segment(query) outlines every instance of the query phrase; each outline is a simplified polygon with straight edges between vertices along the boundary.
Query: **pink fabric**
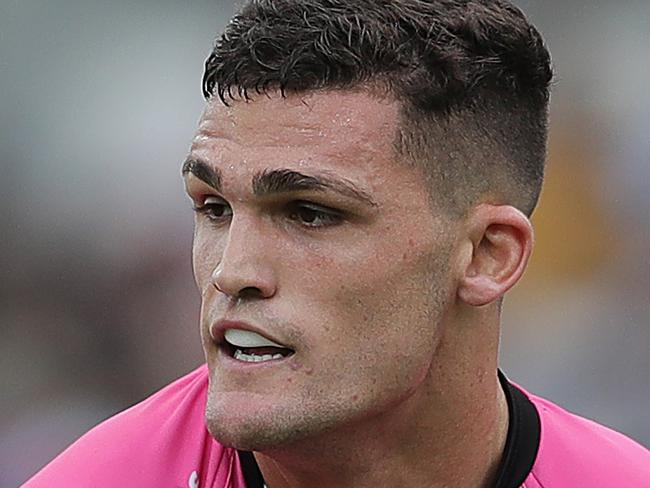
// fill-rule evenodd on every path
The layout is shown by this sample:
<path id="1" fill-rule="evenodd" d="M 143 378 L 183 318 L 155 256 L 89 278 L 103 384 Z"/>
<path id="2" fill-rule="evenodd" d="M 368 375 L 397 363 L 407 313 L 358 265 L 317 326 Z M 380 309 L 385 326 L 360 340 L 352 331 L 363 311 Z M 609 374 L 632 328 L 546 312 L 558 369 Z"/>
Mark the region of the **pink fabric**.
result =
<path id="1" fill-rule="evenodd" d="M 587 419 L 575 415 L 546 400 L 527 393 L 522 389 L 535 406 L 541 418 L 541 435 L 540 448 L 532 471 L 523 484 L 524 488 L 650 488 L 650 451 L 623 435 Z"/>
<path id="2" fill-rule="evenodd" d="M 216 488 L 246 488 L 235 451 L 221 446 L 209 434 L 204 425 L 204 415 L 208 380 L 207 367 L 204 365 L 156 393 L 144 401 L 109 419 L 85 434 L 23 486 L 30 488 L 88 487 L 99 488 L 131 487 Z"/>
<path id="3" fill-rule="evenodd" d="M 132 487 L 215 488 L 246 488 L 236 451 L 223 447 L 211 438 L 204 425 L 204 414 L 208 378 L 206 366 L 202 366 L 135 406 L 100 424 L 78 440 L 23 486 L 29 488 L 91 487 L 96 488 Z M 578 417 L 543 399 L 527 394 L 538 410 L 541 420 L 541 444 L 533 469 L 522 488 L 650 488 L 650 452 L 625 436 L 585 419 Z"/>

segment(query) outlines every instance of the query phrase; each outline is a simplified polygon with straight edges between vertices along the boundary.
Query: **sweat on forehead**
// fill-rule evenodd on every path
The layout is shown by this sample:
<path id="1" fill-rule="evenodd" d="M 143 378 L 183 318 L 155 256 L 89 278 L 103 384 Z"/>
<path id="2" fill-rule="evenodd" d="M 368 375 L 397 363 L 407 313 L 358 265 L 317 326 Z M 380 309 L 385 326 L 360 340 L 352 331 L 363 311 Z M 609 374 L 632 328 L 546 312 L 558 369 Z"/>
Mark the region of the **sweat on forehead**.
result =
<path id="1" fill-rule="evenodd" d="M 291 95 L 284 97 L 278 91 L 258 96 L 251 100 L 231 101 L 227 107 L 218 98 L 209 100 L 199 125 L 199 135 L 214 135 L 226 138 L 234 137 L 239 129 L 251 129 L 259 132 L 260 142 L 281 142 L 282 129 L 294 130 L 303 135 L 305 140 L 311 139 L 320 141 L 338 131 L 353 131 L 357 134 L 361 135 L 378 131 L 390 131 L 394 134 L 400 104 L 394 101 L 377 97 L 368 92 L 354 91 L 328 90 Z"/>
<path id="2" fill-rule="evenodd" d="M 236 164 L 244 160 L 252 162 L 265 157 L 265 167 L 285 167 L 289 165 L 306 165 L 312 169 L 327 169 L 328 162 L 349 166 L 361 171 L 362 163 L 370 159 L 393 157 L 398 108 L 397 104 L 362 92 L 322 92 L 294 95 L 283 98 L 279 93 L 268 96 L 261 95 L 250 101 L 236 101 L 225 107 L 218 99 L 210 101 L 201 118 L 196 136 L 192 144 L 191 155 L 210 163 L 225 165 Z"/>

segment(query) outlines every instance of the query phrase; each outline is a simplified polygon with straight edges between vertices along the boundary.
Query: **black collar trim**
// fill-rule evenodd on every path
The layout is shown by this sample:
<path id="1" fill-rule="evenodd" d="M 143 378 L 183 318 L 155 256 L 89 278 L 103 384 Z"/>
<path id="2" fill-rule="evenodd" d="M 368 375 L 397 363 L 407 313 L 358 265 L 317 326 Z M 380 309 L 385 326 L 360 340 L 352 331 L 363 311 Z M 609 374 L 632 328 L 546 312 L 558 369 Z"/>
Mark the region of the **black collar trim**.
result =
<path id="1" fill-rule="evenodd" d="M 245 481 L 248 488 L 264 488 L 265 485 L 263 477 L 258 465 L 251 451 L 237 451 L 238 453 Z"/>
<path id="2" fill-rule="evenodd" d="M 511 383 L 508 380 L 501 370 L 498 370 L 498 377 L 506 397 L 509 413 L 509 422 L 506 443 L 500 467 L 497 474 L 495 488 L 519 488 L 531 472 L 539 449 L 541 428 L 539 415 L 535 406 L 521 390 Z"/>
<path id="3" fill-rule="evenodd" d="M 497 474 L 497 481 L 494 488 L 519 488 L 530 473 L 534 464 L 539 449 L 541 426 L 538 412 L 533 404 L 521 390 L 509 382 L 503 373 L 499 369 L 498 377 L 505 394 L 509 412 L 509 423 L 505 448 L 501 464 Z M 238 451 L 244 477 L 248 488 L 261 488 L 265 486 L 262 474 L 252 453 L 248 451 Z"/>

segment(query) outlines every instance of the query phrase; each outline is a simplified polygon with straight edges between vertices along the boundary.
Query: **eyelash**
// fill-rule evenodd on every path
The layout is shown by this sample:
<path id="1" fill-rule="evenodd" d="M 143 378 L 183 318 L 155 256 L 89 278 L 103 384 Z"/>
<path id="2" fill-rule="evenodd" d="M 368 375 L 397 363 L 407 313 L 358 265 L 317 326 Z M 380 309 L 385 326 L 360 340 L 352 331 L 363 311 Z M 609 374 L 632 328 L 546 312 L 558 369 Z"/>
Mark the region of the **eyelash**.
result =
<path id="1" fill-rule="evenodd" d="M 288 219 L 296 222 L 303 227 L 314 229 L 329 227 L 334 226 L 341 223 L 343 219 L 341 213 L 333 209 L 326 207 L 307 201 L 298 200 L 292 202 L 285 208 L 284 212 Z M 193 206 L 194 211 L 205 216 L 209 220 L 217 224 L 222 223 L 232 215 L 229 205 L 223 200 L 218 202 L 212 202 Z M 301 217 L 305 217 L 305 211 L 314 219 L 300 219 L 300 212 L 304 213 Z M 214 215 L 217 209 L 222 210 L 221 215 Z M 230 214 L 225 214 L 226 209 L 230 210 Z M 313 222 L 319 220 L 322 222 L 316 224 Z"/>

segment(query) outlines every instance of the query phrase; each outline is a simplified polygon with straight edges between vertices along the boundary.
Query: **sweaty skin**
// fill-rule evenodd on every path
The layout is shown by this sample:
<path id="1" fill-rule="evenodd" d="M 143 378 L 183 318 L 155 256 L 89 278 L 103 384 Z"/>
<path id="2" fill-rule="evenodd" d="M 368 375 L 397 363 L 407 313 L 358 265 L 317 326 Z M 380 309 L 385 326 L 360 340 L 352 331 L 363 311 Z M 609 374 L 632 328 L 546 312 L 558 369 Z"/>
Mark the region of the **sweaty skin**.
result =
<path id="1" fill-rule="evenodd" d="M 254 451 L 270 488 L 308 486 L 317 478 L 320 486 L 489 486 L 503 450 L 507 428 L 507 407 L 496 377 L 499 311 L 496 303 L 468 304 L 483 289 L 479 278 L 517 251 L 500 248 L 511 244 L 500 229 L 493 230 L 489 246 L 478 232 L 489 225 L 485 211 L 469 223 L 433 209 L 421 169 L 398 161 L 393 146 L 400 105 L 364 92 L 337 91 L 287 96 L 258 96 L 253 102 L 233 101 L 228 108 L 217 100 L 210 101 L 202 117 L 188 158 L 219 174 L 218 183 L 199 172 L 185 174 L 187 192 L 200 211 L 196 214 L 193 256 L 195 279 L 202 296 L 201 331 L 210 377 L 206 421 L 211 434 L 223 444 Z M 296 352 L 290 358 L 250 367 L 227 357 L 210 335 L 211 326 L 223 319 L 243 322 Z M 270 192 L 254 191 L 254 180 L 273 170 L 288 170 L 341 183 L 357 192 L 337 191 L 341 187 Z"/>

